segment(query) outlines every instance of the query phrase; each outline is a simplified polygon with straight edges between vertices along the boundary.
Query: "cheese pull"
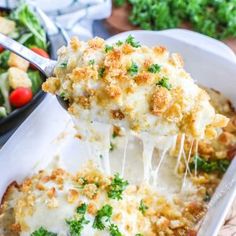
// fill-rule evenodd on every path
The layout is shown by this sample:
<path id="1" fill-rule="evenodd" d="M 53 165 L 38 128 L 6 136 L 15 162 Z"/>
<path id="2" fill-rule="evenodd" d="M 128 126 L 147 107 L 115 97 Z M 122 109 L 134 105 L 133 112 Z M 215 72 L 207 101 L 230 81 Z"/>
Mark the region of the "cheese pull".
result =
<path id="1" fill-rule="evenodd" d="M 151 48 L 141 45 L 131 35 L 127 39 L 108 46 L 103 39 L 97 37 L 86 42 L 80 41 L 76 38 L 72 38 L 68 46 L 59 49 L 57 63 L 55 67 L 53 76 L 47 79 L 43 86 L 43 90 L 58 96 L 67 103 L 69 112 L 78 119 L 89 121 L 97 121 L 114 125 L 118 125 L 134 131 L 137 133 L 146 132 L 156 136 L 171 135 L 175 135 L 180 133 L 184 133 L 195 138 L 214 137 L 216 132 L 215 129 L 226 126 L 228 119 L 224 116 L 219 116 L 210 103 L 208 94 L 196 84 L 189 74 L 183 68 L 183 61 L 180 55 L 176 53 L 169 53 L 166 48 L 159 46 Z"/>

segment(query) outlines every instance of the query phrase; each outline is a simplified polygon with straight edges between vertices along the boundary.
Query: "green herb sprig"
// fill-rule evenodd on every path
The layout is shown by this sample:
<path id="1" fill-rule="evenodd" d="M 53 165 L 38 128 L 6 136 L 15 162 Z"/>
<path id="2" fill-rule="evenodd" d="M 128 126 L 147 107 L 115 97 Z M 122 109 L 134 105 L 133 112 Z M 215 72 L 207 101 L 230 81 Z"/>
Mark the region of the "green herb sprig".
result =
<path id="1" fill-rule="evenodd" d="M 169 81 L 169 78 L 165 77 L 163 78 L 159 81 L 158 81 L 156 85 L 163 87 L 169 90 L 173 87 L 172 86 Z"/>
<path id="2" fill-rule="evenodd" d="M 82 203 L 78 208 L 77 206 L 76 213 L 75 217 L 71 219 L 67 219 L 66 222 L 69 228 L 70 235 L 73 236 L 80 236 L 82 231 L 83 230 L 85 225 L 89 223 L 89 221 L 85 218 L 85 214 L 87 209 L 87 205 L 84 203 Z"/>
<path id="3" fill-rule="evenodd" d="M 138 65 L 135 63 L 133 61 L 131 65 L 128 69 L 128 73 L 132 76 L 136 75 L 138 72 Z"/>
<path id="4" fill-rule="evenodd" d="M 114 47 L 109 45 L 105 45 L 105 52 L 107 53 L 113 50 L 114 48 Z"/>
<path id="5" fill-rule="evenodd" d="M 64 61 L 63 61 L 59 64 L 56 66 L 59 68 L 66 68 L 68 64 L 68 61 L 66 60 Z"/>
<path id="6" fill-rule="evenodd" d="M 115 0 L 115 6 L 121 6 L 127 3 L 131 4 L 132 7 L 129 19 L 132 24 L 147 30 L 160 30 L 170 28 L 177 28 L 181 26 L 186 22 L 190 23 L 194 30 L 215 38 L 222 39 L 236 36 L 236 5 L 235 0 L 228 1 L 218 0 L 180 0 L 176 1 L 170 0 L 130 0 Z"/>
<path id="7" fill-rule="evenodd" d="M 121 232 L 119 230 L 117 225 L 113 224 L 112 223 L 109 227 L 110 236 L 122 236 Z"/>
<path id="8" fill-rule="evenodd" d="M 32 233 L 31 232 L 31 236 L 57 236 L 57 234 L 55 233 L 50 232 L 45 229 L 46 228 L 41 227 L 35 231 Z"/>
<path id="9" fill-rule="evenodd" d="M 99 78 L 103 78 L 105 72 L 105 68 L 103 67 L 101 68 L 99 68 L 98 73 Z"/>
<path id="10" fill-rule="evenodd" d="M 135 38 L 131 35 L 129 35 L 125 41 L 126 43 L 131 45 L 131 46 L 136 48 L 141 47 L 140 43 L 137 41 L 135 41 Z"/>
<path id="11" fill-rule="evenodd" d="M 116 43 L 117 46 L 120 46 L 124 43 L 120 40 L 118 40 Z"/>
<path id="12" fill-rule="evenodd" d="M 198 171 L 202 171 L 207 173 L 216 172 L 216 171 L 221 173 L 225 173 L 230 164 L 230 161 L 225 159 L 219 160 L 205 160 L 199 156 L 197 155 L 195 155 L 192 162 L 189 165 L 190 169 L 193 170 L 195 169 L 195 165 Z"/>
<path id="13" fill-rule="evenodd" d="M 110 220 L 112 214 L 113 208 L 109 205 L 108 204 L 104 205 L 100 210 L 98 210 L 97 214 L 93 223 L 93 228 L 101 230 L 104 230 L 106 226 L 104 225 L 104 221 L 107 222 Z"/>
<path id="14" fill-rule="evenodd" d="M 140 202 L 139 209 L 139 211 L 141 211 L 143 215 L 144 215 L 146 211 L 148 208 L 149 207 L 145 205 L 142 199 Z"/>
<path id="15" fill-rule="evenodd" d="M 112 180 L 112 181 L 109 187 L 108 193 L 108 197 L 112 199 L 114 199 L 121 200 L 122 198 L 122 194 L 123 192 L 126 188 L 129 183 L 121 178 L 117 172 Z"/>
<path id="16" fill-rule="evenodd" d="M 92 60 L 89 60 L 88 65 L 93 66 L 95 64 L 95 60 L 94 59 L 90 59 Z"/>
<path id="17" fill-rule="evenodd" d="M 152 73 L 156 73 L 160 72 L 160 67 L 161 69 L 160 65 L 156 64 L 152 64 L 148 69 L 149 72 Z"/>

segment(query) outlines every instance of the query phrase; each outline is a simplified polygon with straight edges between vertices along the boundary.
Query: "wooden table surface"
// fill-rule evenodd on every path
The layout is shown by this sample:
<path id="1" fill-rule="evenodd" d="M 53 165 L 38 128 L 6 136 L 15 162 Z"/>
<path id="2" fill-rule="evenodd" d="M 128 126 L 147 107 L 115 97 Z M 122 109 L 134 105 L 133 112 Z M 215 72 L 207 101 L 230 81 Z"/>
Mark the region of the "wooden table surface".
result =
<path id="1" fill-rule="evenodd" d="M 113 7 L 112 14 L 106 21 L 106 26 L 110 32 L 111 34 L 120 33 L 120 32 L 138 29 L 140 28 L 134 26 L 129 22 L 128 18 L 129 16 L 130 6 L 127 5 L 119 8 L 114 8 Z M 228 46 L 232 48 L 235 53 L 236 53 L 236 38 L 230 38 L 232 39 L 227 39 L 222 41 L 228 45 Z M 188 29 L 190 28 L 188 24 L 184 24 L 183 27 Z"/>

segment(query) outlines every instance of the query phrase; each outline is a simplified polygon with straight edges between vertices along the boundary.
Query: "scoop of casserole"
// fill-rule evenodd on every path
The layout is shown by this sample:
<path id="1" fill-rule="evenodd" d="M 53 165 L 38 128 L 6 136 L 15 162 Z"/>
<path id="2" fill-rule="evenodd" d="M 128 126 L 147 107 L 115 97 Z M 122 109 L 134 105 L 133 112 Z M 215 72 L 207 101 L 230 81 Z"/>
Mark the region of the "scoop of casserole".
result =
<path id="1" fill-rule="evenodd" d="M 69 106 L 68 111 L 78 118 L 90 121 L 99 121 L 111 124 L 121 125 L 137 132 L 145 131 L 155 135 L 173 135 L 179 133 L 183 133 L 196 138 L 200 138 L 207 137 L 211 138 L 217 136 L 216 128 L 226 126 L 228 119 L 220 114 L 216 114 L 214 109 L 209 101 L 210 99 L 208 95 L 204 90 L 197 86 L 189 74 L 183 68 L 183 61 L 180 55 L 176 53 L 170 54 L 167 49 L 161 46 L 150 48 L 145 46 L 141 46 L 131 35 L 124 41 L 120 41 L 112 45 L 107 45 L 103 39 L 97 37 L 86 42 L 79 41 L 77 38 L 72 38 L 69 45 L 61 48 L 58 52 L 58 62 L 54 71 L 54 76 L 48 79 L 43 85 L 43 90 L 60 96 L 67 101 Z"/>

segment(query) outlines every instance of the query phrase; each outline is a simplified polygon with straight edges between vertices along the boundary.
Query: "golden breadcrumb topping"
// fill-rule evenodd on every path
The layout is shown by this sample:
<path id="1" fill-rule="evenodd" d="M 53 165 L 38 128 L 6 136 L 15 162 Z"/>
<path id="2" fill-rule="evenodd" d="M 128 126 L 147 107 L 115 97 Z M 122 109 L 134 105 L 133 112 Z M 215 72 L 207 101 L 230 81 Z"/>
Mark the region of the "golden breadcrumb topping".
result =
<path id="1" fill-rule="evenodd" d="M 224 116 L 216 114 L 212 106 L 209 101 L 209 97 L 205 91 L 197 86 L 191 77 L 184 69 L 184 61 L 178 53 L 169 53 L 167 49 L 161 46 L 150 48 L 141 45 L 130 35 L 126 40 L 117 42 L 116 44 L 109 45 L 102 39 L 97 37 L 86 42 L 79 41 L 77 38 L 72 38 L 68 47 L 62 47 L 58 52 L 58 62 L 54 71 L 54 76 L 48 79 L 43 85 L 43 90 L 58 95 L 68 102 L 68 111 L 72 114 L 79 118 L 87 120 L 96 120 L 113 124 L 117 124 L 136 131 L 136 132 L 145 131 L 159 135 L 170 135 L 178 133 L 185 133 L 191 136 L 199 138 L 207 137 L 211 138 L 216 136 L 215 128 L 226 126 L 228 119 Z"/>
<path id="2" fill-rule="evenodd" d="M 194 226 L 204 214 L 206 209 L 204 202 L 200 200 L 196 196 L 186 201 L 177 196 L 172 201 L 167 199 L 149 186 L 143 184 L 139 186 L 131 185 L 117 174 L 114 176 L 107 176 L 102 173 L 90 162 L 82 171 L 74 175 L 68 173 L 61 169 L 55 169 L 52 171 L 41 171 L 37 174 L 27 179 L 19 186 L 10 186 L 2 207 L 2 215 L 6 214 L 10 208 L 15 211 L 12 215 L 13 219 L 9 230 L 19 235 L 28 235 L 36 231 L 41 227 L 49 232 L 66 234 L 71 230 L 68 225 L 69 219 L 76 215 L 77 222 L 81 222 L 78 217 L 82 214 L 87 223 L 83 226 L 88 225 L 94 232 L 89 235 L 96 235 L 96 232 L 106 232 L 112 225 L 116 225 L 115 229 L 124 235 L 135 235 L 139 234 L 144 235 L 188 235 L 189 232 L 195 232 Z M 105 214 L 108 210 L 112 212 L 109 216 L 105 215 L 109 221 L 98 221 L 102 213 Z M 80 231 L 81 235 L 88 235 L 85 229 Z"/>

